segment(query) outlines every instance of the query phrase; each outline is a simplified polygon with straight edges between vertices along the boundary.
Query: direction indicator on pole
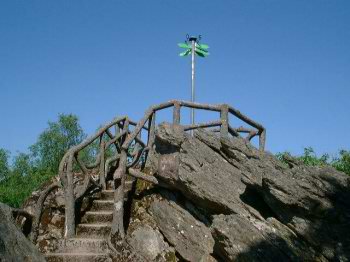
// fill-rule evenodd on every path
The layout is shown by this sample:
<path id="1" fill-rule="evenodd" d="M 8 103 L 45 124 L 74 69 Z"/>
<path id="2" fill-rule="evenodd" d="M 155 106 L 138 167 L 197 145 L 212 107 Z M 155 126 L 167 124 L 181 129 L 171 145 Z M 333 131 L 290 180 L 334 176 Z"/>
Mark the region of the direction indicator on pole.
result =
<path id="1" fill-rule="evenodd" d="M 199 42 L 201 38 L 201 36 L 196 37 L 187 35 L 185 43 L 178 43 L 178 47 L 185 49 L 184 51 L 179 54 L 179 56 L 183 57 L 191 55 L 191 102 L 195 102 L 195 56 L 197 55 L 204 58 L 208 56 L 209 54 L 208 50 L 209 46 L 205 44 L 200 44 Z M 193 107 L 191 110 L 191 124 L 194 125 L 195 119 L 195 112 Z M 193 135 L 193 131 L 191 129 L 191 135 Z"/>
<path id="2" fill-rule="evenodd" d="M 207 49 L 209 48 L 209 46 L 205 44 L 200 44 L 196 42 L 195 43 L 195 50 L 194 50 L 197 55 L 201 57 L 205 57 L 209 55 L 210 54 Z M 187 49 L 178 55 L 182 57 L 190 55 L 192 51 L 192 45 L 188 44 L 187 41 L 184 43 L 179 43 L 178 46 L 182 48 Z"/>

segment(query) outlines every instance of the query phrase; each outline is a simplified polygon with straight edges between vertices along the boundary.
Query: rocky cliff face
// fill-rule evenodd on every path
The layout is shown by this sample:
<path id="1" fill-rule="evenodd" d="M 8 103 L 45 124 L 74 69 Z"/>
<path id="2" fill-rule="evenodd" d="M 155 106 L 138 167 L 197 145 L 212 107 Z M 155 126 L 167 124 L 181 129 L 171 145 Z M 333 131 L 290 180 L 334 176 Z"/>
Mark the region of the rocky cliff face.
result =
<path id="1" fill-rule="evenodd" d="M 180 128 L 163 123 L 157 130 L 156 147 L 149 160 L 149 167 L 153 169 L 157 178 L 170 188 L 178 197 L 166 197 L 167 200 L 152 203 L 150 211 L 157 222 L 160 230 L 181 257 L 191 261 L 210 260 L 212 256 L 219 260 L 230 261 L 286 261 L 311 260 L 325 261 L 330 260 L 339 261 L 347 261 L 350 257 L 350 180 L 348 176 L 331 168 L 307 167 L 290 159 L 288 166 L 283 164 L 269 153 L 259 151 L 241 138 L 227 138 L 221 139 L 214 133 L 202 130 L 195 132 L 193 139 Z M 185 244 L 193 249 L 181 248 Z M 200 250 L 201 257 L 194 255 Z"/>
<path id="2" fill-rule="evenodd" d="M 18 228 L 15 224 L 12 214 L 12 209 L 4 204 L 0 203 L 0 261 L 7 262 L 13 262 L 17 261 L 20 262 L 24 261 L 29 262 L 40 262 L 45 261 L 43 256 L 35 247 L 23 234 Z"/>
<path id="3" fill-rule="evenodd" d="M 161 186 L 155 186 L 139 180 L 130 206 L 126 213 L 127 231 L 126 242 L 127 250 L 124 257 L 114 257 L 114 260 L 149 261 L 340 261 L 350 261 L 350 180 L 348 176 L 331 168 L 306 167 L 292 159 L 288 159 L 288 165 L 281 163 L 272 154 L 260 151 L 241 138 L 220 138 L 216 133 L 203 130 L 195 131 L 193 138 L 180 127 L 164 123 L 156 129 L 155 146 L 149 154 L 144 172 L 155 176 Z M 56 226 L 62 225 L 62 208 L 56 207 L 45 228 L 50 228 L 54 217 L 60 218 Z M 38 239 L 45 240 L 44 227 Z M 56 205 L 61 199 L 57 194 Z"/>

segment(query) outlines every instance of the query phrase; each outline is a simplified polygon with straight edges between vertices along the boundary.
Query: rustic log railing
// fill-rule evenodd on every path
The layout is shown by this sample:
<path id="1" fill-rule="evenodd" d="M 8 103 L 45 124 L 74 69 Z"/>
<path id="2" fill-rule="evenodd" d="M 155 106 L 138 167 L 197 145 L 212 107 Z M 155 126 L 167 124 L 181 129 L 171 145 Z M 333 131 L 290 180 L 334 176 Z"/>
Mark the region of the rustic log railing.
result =
<path id="1" fill-rule="evenodd" d="M 75 236 L 75 225 L 76 221 L 75 216 L 75 208 L 77 201 L 81 200 L 89 190 L 92 185 L 101 189 L 106 189 L 106 179 L 110 166 L 114 163 L 118 162 L 123 154 L 121 150 L 121 146 L 125 139 L 130 133 L 129 126 L 136 126 L 135 122 L 129 120 L 128 117 L 119 117 L 102 127 L 92 136 L 85 140 L 80 144 L 73 147 L 67 151 L 60 163 L 59 170 L 59 176 L 64 190 L 65 198 L 65 237 L 68 238 Z M 80 157 L 81 152 L 86 148 L 96 142 L 98 142 L 99 151 L 95 158 L 96 158 L 94 163 L 86 164 Z M 83 174 L 84 180 L 80 187 L 74 187 L 75 183 L 73 173 L 73 166 L 75 162 L 76 164 Z M 114 154 L 108 157 L 106 155 L 107 150 L 114 144 L 115 149 Z M 98 169 L 98 179 L 93 179 L 90 173 L 94 169 Z M 134 152 L 130 155 L 128 151 L 127 156 L 137 159 L 139 152 Z M 136 144 L 143 142 L 136 138 Z M 114 129 L 114 135 L 111 130 Z"/>
<path id="2" fill-rule="evenodd" d="M 201 128 L 214 127 L 220 127 L 220 131 L 221 135 L 226 136 L 230 135 L 235 136 L 240 136 L 241 133 L 245 133 L 249 134 L 244 138 L 249 141 L 256 136 L 259 136 L 259 149 L 264 151 L 266 136 L 266 131 L 263 126 L 244 115 L 238 110 L 226 104 L 214 105 L 197 103 L 184 101 L 173 100 L 168 102 L 151 107 L 146 112 L 143 118 L 139 121 L 131 134 L 122 145 L 122 149 L 126 150 L 140 133 L 142 129 L 148 129 L 148 135 L 147 148 L 152 146 L 150 142 L 153 142 L 154 138 L 156 112 L 173 106 L 173 124 L 180 124 L 181 114 L 181 107 L 184 107 L 219 112 L 220 114 L 220 119 L 218 120 L 205 123 L 200 123 L 192 125 L 184 125 L 185 131 Z M 230 126 L 229 121 L 229 114 L 231 114 L 252 127 L 252 128 L 241 127 L 235 128 Z M 147 123 L 149 127 L 145 127 Z"/>
<path id="3" fill-rule="evenodd" d="M 59 177 L 64 190 L 65 198 L 65 237 L 68 238 L 75 236 L 75 208 L 77 201 L 79 201 L 88 193 L 91 186 L 92 185 L 101 189 L 106 189 L 106 178 L 111 166 L 114 165 L 115 169 L 113 174 L 114 204 L 113 218 L 111 236 L 118 239 L 124 239 L 124 225 L 123 221 L 124 213 L 124 193 L 125 179 L 127 174 L 137 178 L 146 180 L 155 184 L 160 184 L 153 176 L 146 176 L 138 170 L 142 169 L 142 163 L 146 161 L 148 153 L 153 147 L 155 139 L 156 119 L 156 115 L 158 111 L 168 108 L 173 107 L 173 113 L 172 120 L 173 124 L 181 124 L 181 108 L 184 107 L 217 112 L 221 116 L 216 120 L 204 123 L 198 123 L 191 125 L 183 125 L 185 131 L 188 131 L 201 128 L 208 128 L 215 132 L 220 132 L 220 136 L 241 136 L 241 134 L 247 134 L 245 138 L 248 141 L 257 136 L 259 137 L 259 149 L 264 150 L 266 136 L 266 132 L 263 126 L 244 115 L 239 111 L 232 107 L 226 104 L 214 105 L 189 102 L 185 101 L 172 100 L 168 102 L 150 107 L 139 122 L 135 123 L 126 117 L 117 118 L 99 129 L 95 134 L 78 145 L 73 147 L 67 151 L 62 160 L 59 167 Z M 99 150 L 94 163 L 86 164 L 79 156 L 84 149 L 98 141 Z M 78 166 L 84 177 L 83 185 L 75 187 L 73 172 L 74 163 Z M 234 127 L 230 125 L 229 120 L 230 114 L 249 125 L 251 127 Z M 98 170 L 98 179 L 93 179 L 90 172 L 93 168 Z M 107 157 L 106 152 L 113 145 L 115 150 L 113 155 Z M 146 141 L 142 140 L 141 130 L 147 131 Z M 129 126 L 134 126 L 133 130 Z"/>
<path id="4" fill-rule="evenodd" d="M 121 147 L 121 151 L 119 165 L 114 174 L 115 188 L 113 221 L 112 226 L 112 235 L 118 239 L 123 239 L 125 234 L 124 232 L 123 221 L 124 214 L 123 207 L 125 176 L 128 174 L 136 178 L 140 178 L 155 184 L 160 184 L 157 180 L 146 176 L 132 168 L 139 162 L 133 160 L 133 165 L 126 165 L 127 153 L 133 142 L 137 142 L 141 137 L 141 130 L 146 129 L 148 133 L 147 142 L 142 145 L 143 149 L 141 154 L 145 152 L 147 157 L 148 151 L 152 149 L 155 140 L 156 118 L 156 113 L 161 110 L 168 108 L 173 107 L 173 124 L 180 125 L 181 115 L 181 107 L 191 108 L 219 112 L 220 114 L 220 120 L 183 126 L 185 131 L 201 128 L 215 127 L 219 127 L 220 136 L 225 137 L 230 136 L 241 136 L 240 133 L 247 133 L 246 140 L 249 141 L 255 136 L 259 136 L 259 149 L 264 151 L 266 135 L 266 131 L 263 126 L 244 115 L 236 109 L 226 104 L 215 105 L 195 103 L 184 101 L 173 100 L 165 103 L 150 107 L 146 112 L 144 116 L 137 124 L 133 131 L 126 138 Z M 247 124 L 252 128 L 241 127 L 235 128 L 229 125 L 229 114 L 231 114 Z"/>

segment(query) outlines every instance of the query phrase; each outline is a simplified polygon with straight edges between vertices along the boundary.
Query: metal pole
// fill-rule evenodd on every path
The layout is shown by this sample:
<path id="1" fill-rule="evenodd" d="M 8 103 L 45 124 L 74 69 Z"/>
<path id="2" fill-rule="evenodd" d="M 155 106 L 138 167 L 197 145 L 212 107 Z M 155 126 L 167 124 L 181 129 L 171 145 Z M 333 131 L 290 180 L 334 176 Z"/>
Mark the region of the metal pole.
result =
<path id="1" fill-rule="evenodd" d="M 196 40 L 195 38 L 191 38 L 192 46 L 192 67 L 191 84 L 191 102 L 194 102 L 195 100 L 195 48 Z M 195 119 L 195 117 L 194 108 L 191 108 L 191 124 L 194 125 Z M 193 130 L 191 130 L 191 135 L 193 135 Z"/>

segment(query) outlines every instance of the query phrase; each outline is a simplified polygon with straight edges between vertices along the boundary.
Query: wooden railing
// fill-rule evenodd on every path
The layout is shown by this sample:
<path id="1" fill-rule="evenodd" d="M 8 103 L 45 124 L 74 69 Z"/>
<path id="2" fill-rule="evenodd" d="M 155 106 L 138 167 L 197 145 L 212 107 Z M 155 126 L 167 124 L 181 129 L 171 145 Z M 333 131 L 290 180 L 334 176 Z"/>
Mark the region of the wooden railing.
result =
<path id="1" fill-rule="evenodd" d="M 148 151 L 152 149 L 155 139 L 156 119 L 156 115 L 158 111 L 168 108 L 173 107 L 173 117 L 172 122 L 177 125 L 181 125 L 181 107 L 185 107 L 204 110 L 215 111 L 220 113 L 220 119 L 210 122 L 193 124 L 184 126 L 185 131 L 201 128 L 206 128 L 219 127 L 220 136 L 241 136 L 242 133 L 249 134 L 244 138 L 249 141 L 255 136 L 259 136 L 259 149 L 264 151 L 266 135 L 266 131 L 263 126 L 244 115 L 236 109 L 226 104 L 215 105 L 194 103 L 185 101 L 173 100 L 165 103 L 150 107 L 131 133 L 125 140 L 121 147 L 121 151 L 119 164 L 113 178 L 116 186 L 115 188 L 116 192 L 114 200 L 115 206 L 113 216 L 112 231 L 112 235 L 122 239 L 124 238 L 124 232 L 123 221 L 124 213 L 123 208 L 124 190 L 125 178 L 126 174 L 149 181 L 153 183 L 158 184 L 157 180 L 148 176 L 144 176 L 141 172 L 136 171 L 131 168 L 139 162 L 137 161 L 133 161 L 133 165 L 129 166 L 127 164 L 127 153 L 133 142 L 137 143 L 137 138 L 142 138 L 141 133 L 144 128 L 148 133 L 147 142 L 143 144 L 143 148 L 142 152 L 146 152 L 146 159 Z M 250 125 L 250 128 L 242 127 L 232 127 L 229 123 L 229 114 L 231 114 L 247 124 Z"/>
<path id="2" fill-rule="evenodd" d="M 131 121 L 126 117 L 121 117 L 115 119 L 101 128 L 93 135 L 80 144 L 71 148 L 64 156 L 60 164 L 59 171 L 60 180 L 64 189 L 66 206 L 65 207 L 65 237 L 67 238 L 75 236 L 75 206 L 77 201 L 81 200 L 88 191 L 91 185 L 104 189 L 106 188 L 106 179 L 112 163 L 116 168 L 113 174 L 114 202 L 114 208 L 112 228 L 112 235 L 120 238 L 124 238 L 124 227 L 123 223 L 124 211 L 123 207 L 125 178 L 127 174 L 155 183 L 154 178 L 142 176 L 141 172 L 135 172 L 136 167 L 140 168 L 146 159 L 149 151 L 153 148 L 155 139 L 156 117 L 158 111 L 168 108 L 173 107 L 172 124 L 181 125 L 181 108 L 184 107 L 202 110 L 218 112 L 220 116 L 215 120 L 204 123 L 199 123 L 188 125 L 183 125 L 185 131 L 195 130 L 201 128 L 208 128 L 215 132 L 220 132 L 220 136 L 232 136 L 237 137 L 246 134 L 245 139 L 249 142 L 254 136 L 259 136 L 259 149 L 264 151 L 266 135 L 266 131 L 263 126 L 244 115 L 236 109 L 226 104 L 215 105 L 195 103 L 185 101 L 173 100 L 168 102 L 153 106 L 148 109 L 141 120 L 136 123 Z M 96 156 L 95 162 L 91 164 L 87 164 L 82 161 L 79 156 L 84 149 L 98 140 L 99 152 Z M 84 175 L 84 181 L 82 186 L 78 189 L 74 187 L 73 174 L 73 166 L 75 163 Z M 247 124 L 250 127 L 234 127 L 230 125 L 229 120 L 230 114 Z M 96 180 L 92 178 L 89 171 L 94 168 L 98 168 L 98 172 L 99 178 Z M 114 155 L 106 157 L 106 152 L 111 146 L 115 147 Z M 142 133 L 143 129 L 147 134 L 146 142 L 142 140 Z M 134 125 L 133 129 L 129 128 Z"/>
<path id="3" fill-rule="evenodd" d="M 185 107 L 220 112 L 220 118 L 221 119 L 205 123 L 199 123 L 191 125 L 184 125 L 184 130 L 186 131 L 201 128 L 216 127 L 220 127 L 220 132 L 222 136 L 228 136 L 229 134 L 233 136 L 240 136 L 243 132 L 249 134 L 244 138 L 249 141 L 255 136 L 259 136 L 259 149 L 264 151 L 266 135 L 266 130 L 262 125 L 252 120 L 236 109 L 226 104 L 214 105 L 206 104 L 202 104 L 184 101 L 173 100 L 168 102 L 151 107 L 145 114 L 143 118 L 139 121 L 131 134 L 122 145 L 123 150 L 127 150 L 136 137 L 139 136 L 142 129 L 148 129 L 148 136 L 147 147 L 153 146 L 149 143 L 154 141 L 154 136 L 156 112 L 173 106 L 173 124 L 180 124 L 181 114 L 181 107 Z M 229 123 L 229 114 L 231 114 L 247 124 L 251 126 L 251 128 L 241 127 L 234 128 Z M 218 131 L 214 129 L 213 131 Z"/>
<path id="4" fill-rule="evenodd" d="M 111 166 L 119 161 L 121 153 L 121 146 L 124 142 L 126 138 L 130 133 L 129 126 L 136 126 L 136 123 L 130 120 L 126 116 L 117 118 L 102 127 L 92 136 L 83 141 L 81 144 L 75 146 L 68 150 L 60 162 L 59 173 L 60 180 L 64 190 L 65 196 L 65 238 L 73 237 L 75 233 L 75 208 L 77 201 L 80 201 L 89 191 L 91 187 L 103 189 L 106 189 L 106 180 L 108 172 Z M 81 158 L 82 153 L 86 148 L 94 143 L 98 145 L 98 153 L 95 157 L 95 161 L 91 163 L 85 163 Z M 84 179 L 83 183 L 78 188 L 75 184 L 73 173 L 76 173 L 80 171 L 83 175 Z M 139 158 L 140 152 L 133 152 L 128 154 L 134 161 Z M 114 154 L 108 157 L 107 158 L 106 152 L 114 145 Z M 91 171 L 98 169 L 98 179 L 93 179 Z M 142 144 L 144 143 L 137 138 L 135 140 Z M 75 166 L 77 170 L 73 170 Z"/>

